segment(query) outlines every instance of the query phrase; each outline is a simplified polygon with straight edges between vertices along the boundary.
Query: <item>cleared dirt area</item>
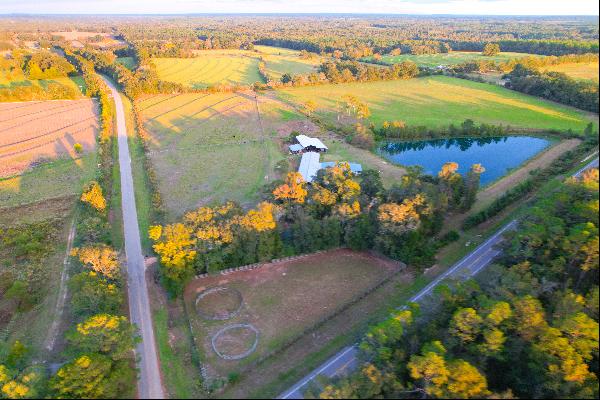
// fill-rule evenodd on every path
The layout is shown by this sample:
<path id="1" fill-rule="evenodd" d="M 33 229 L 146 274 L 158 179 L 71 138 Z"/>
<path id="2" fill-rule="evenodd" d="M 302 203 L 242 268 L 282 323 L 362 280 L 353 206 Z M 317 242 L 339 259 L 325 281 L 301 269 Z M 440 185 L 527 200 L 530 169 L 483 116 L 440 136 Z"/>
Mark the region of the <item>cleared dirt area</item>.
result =
<path id="1" fill-rule="evenodd" d="M 359 253 L 346 250 L 336 250 L 307 256 L 292 260 L 268 264 L 259 269 L 209 277 L 195 280 L 185 290 L 185 300 L 194 335 L 199 346 L 209 379 L 222 378 L 233 372 L 243 373 L 251 369 L 254 363 L 284 348 L 316 324 L 339 311 L 346 305 L 387 279 L 401 268 L 401 264 L 364 253 Z M 255 351 L 246 358 L 239 360 L 226 360 L 220 357 L 212 350 L 211 338 L 222 329 L 230 324 L 251 324 L 259 333 L 259 340 Z M 200 317 L 195 308 L 198 295 L 213 287 L 230 287 L 242 294 L 243 307 L 238 314 L 226 321 L 208 321 Z"/>
<path id="2" fill-rule="evenodd" d="M 86 153 L 94 151 L 98 127 L 97 104 L 91 99 L 69 101 L 53 101 L 10 103 L 0 103 L 0 178 L 21 174 L 28 169 L 44 162 L 58 158 L 76 158 L 80 156 L 75 145 L 81 144 L 81 153 Z"/>

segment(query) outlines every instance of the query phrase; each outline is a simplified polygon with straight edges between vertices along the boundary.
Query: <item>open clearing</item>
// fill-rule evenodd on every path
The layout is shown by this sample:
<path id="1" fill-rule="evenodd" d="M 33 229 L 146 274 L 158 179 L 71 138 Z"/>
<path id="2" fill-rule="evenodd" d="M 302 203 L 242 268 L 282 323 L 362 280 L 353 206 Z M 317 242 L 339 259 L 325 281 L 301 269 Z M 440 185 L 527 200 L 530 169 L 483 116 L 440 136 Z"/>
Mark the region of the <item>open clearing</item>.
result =
<path id="1" fill-rule="evenodd" d="M 255 50 L 258 51 L 265 62 L 267 75 L 273 80 L 279 80 L 286 73 L 293 74 L 306 74 L 312 72 L 316 72 L 323 59 L 322 57 L 316 55 L 311 59 L 301 59 L 299 51 L 276 47 L 268 46 L 255 46 Z"/>
<path id="2" fill-rule="evenodd" d="M 495 56 L 485 56 L 480 52 L 468 52 L 455 51 L 448 53 L 426 54 L 421 55 L 403 54 L 395 56 L 391 55 L 383 55 L 380 61 L 389 64 L 394 64 L 409 61 L 415 62 L 418 66 L 431 67 L 436 67 L 442 65 L 453 65 L 465 63 L 471 61 L 485 61 L 504 62 L 513 59 L 530 56 L 530 54 L 509 52 L 502 52 Z M 374 57 L 369 57 L 362 59 L 365 61 L 372 61 Z"/>
<path id="3" fill-rule="evenodd" d="M 55 101 L 12 103 L 0 103 L 0 178 L 20 174 L 28 169 L 45 161 L 61 158 L 75 158 L 80 157 L 73 146 L 77 143 L 81 145 L 83 153 L 88 153 L 94 150 L 98 128 L 96 103 L 90 99 L 72 101 Z"/>
<path id="4" fill-rule="evenodd" d="M 576 79 L 589 79 L 598 81 L 599 71 L 599 62 L 592 62 L 588 63 L 570 63 L 551 66 L 541 68 L 544 70 L 564 73 L 569 76 Z"/>
<path id="5" fill-rule="evenodd" d="M 336 250 L 266 265 L 259 269 L 209 277 L 195 280 L 186 288 L 185 299 L 194 335 L 211 378 L 226 377 L 230 373 L 252 369 L 253 363 L 279 349 L 290 341 L 302 336 L 305 331 L 334 313 L 370 289 L 389 278 L 400 268 L 400 264 L 367 254 L 343 250 Z M 222 329 L 237 324 L 249 325 L 258 331 L 259 337 L 256 350 L 246 358 L 239 360 L 226 360 L 219 357 L 212 349 L 211 337 Z M 200 317 L 196 310 L 196 300 L 199 294 L 212 287 L 226 287 L 240 292 L 242 299 L 242 308 L 237 315 L 227 321 L 211 321 Z M 216 342 L 231 351 L 242 351 L 252 344 L 253 336 L 250 329 L 240 330 L 223 341 L 218 335 Z"/>
<path id="6" fill-rule="evenodd" d="M 433 127 L 447 126 L 452 123 L 458 125 L 468 118 L 480 123 L 502 124 L 522 128 L 529 128 L 537 130 L 554 129 L 582 131 L 589 121 L 584 113 L 543 100 L 493 85 L 442 76 L 435 76 L 401 81 L 394 81 L 315 86 L 282 89 L 277 92 L 282 99 L 300 104 L 310 100 L 314 101 L 318 106 L 316 114 L 334 123 L 343 102 L 342 97 L 349 94 L 368 104 L 372 113 L 371 121 L 379 126 L 385 121 L 401 120 L 410 125 Z"/>
<path id="7" fill-rule="evenodd" d="M 210 86 L 222 84 L 229 85 L 251 85 L 256 82 L 262 82 L 263 80 L 259 74 L 258 69 L 258 58 L 248 56 L 240 54 L 210 54 L 207 50 L 193 58 L 157 58 L 151 59 L 157 68 L 160 79 L 181 84 L 195 88 L 204 88 Z"/>
<path id="8" fill-rule="evenodd" d="M 200 50 L 194 52 L 195 58 L 156 58 L 152 60 L 156 66 L 160 78 L 166 81 L 178 83 L 195 88 L 204 88 L 217 85 L 251 85 L 257 82 L 264 82 L 263 78 L 259 73 L 259 63 L 261 59 L 265 62 L 266 74 L 273 80 L 279 80 L 283 74 L 304 74 L 316 71 L 323 58 L 319 56 L 305 60 L 301 58 L 299 51 L 267 46 L 256 46 L 256 51 L 242 50 Z"/>
<path id="9" fill-rule="evenodd" d="M 246 205 L 251 205 L 258 200 L 258 188 L 278 178 L 280 174 L 275 167 L 284 157 L 277 140 L 277 130 L 289 119 L 298 116 L 285 109 L 284 105 L 263 97 L 256 100 L 252 92 L 243 93 L 193 94 L 150 97 L 140 101 L 139 105 L 150 140 L 149 155 L 157 173 L 161 192 L 169 217 L 177 217 L 189 210 L 204 204 L 217 203 L 227 200 L 234 200 Z"/>

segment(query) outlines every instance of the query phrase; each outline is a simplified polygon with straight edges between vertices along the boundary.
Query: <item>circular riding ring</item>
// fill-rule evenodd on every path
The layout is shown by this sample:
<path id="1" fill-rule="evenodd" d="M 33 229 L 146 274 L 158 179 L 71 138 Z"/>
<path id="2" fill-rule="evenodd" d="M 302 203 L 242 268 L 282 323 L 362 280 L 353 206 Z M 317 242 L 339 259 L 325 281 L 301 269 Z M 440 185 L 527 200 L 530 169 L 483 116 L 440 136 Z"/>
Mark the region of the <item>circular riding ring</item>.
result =
<path id="1" fill-rule="evenodd" d="M 195 303 L 196 311 L 200 317 L 206 320 L 218 321 L 222 321 L 230 319 L 236 316 L 241 310 L 243 303 L 243 298 L 240 292 L 235 289 L 227 287 L 214 287 L 202 291 L 197 297 Z M 202 304 L 207 303 L 214 297 L 218 298 L 212 302 L 216 304 L 216 305 L 214 310 L 207 309 L 208 304 Z"/>
<path id="2" fill-rule="evenodd" d="M 221 329 L 212 336 L 211 343 L 213 351 L 221 358 L 225 360 L 240 360 L 250 355 L 255 351 L 258 344 L 259 336 L 259 332 L 252 324 L 232 324 Z M 225 347 L 230 347 L 233 349 L 240 346 L 247 347 L 245 350 L 241 349 L 235 349 L 240 352 L 234 353 L 229 353 L 222 348 Z"/>

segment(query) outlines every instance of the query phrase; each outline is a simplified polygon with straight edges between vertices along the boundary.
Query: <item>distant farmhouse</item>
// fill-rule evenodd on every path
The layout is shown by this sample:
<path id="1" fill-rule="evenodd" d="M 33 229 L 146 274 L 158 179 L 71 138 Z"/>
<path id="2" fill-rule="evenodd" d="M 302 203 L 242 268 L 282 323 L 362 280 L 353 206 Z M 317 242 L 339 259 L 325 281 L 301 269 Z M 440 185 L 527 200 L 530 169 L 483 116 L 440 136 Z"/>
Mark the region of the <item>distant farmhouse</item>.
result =
<path id="1" fill-rule="evenodd" d="M 298 171 L 307 183 L 311 183 L 316 176 L 319 170 L 327 168 L 333 167 L 338 163 L 334 162 L 320 162 L 320 153 L 328 150 L 327 146 L 322 143 L 318 138 L 313 138 L 303 135 L 296 136 L 297 143 L 289 145 L 290 153 L 295 154 L 302 154 L 300 165 Z M 361 164 L 353 163 L 348 163 L 353 174 L 358 174 L 362 173 L 362 168 Z"/>

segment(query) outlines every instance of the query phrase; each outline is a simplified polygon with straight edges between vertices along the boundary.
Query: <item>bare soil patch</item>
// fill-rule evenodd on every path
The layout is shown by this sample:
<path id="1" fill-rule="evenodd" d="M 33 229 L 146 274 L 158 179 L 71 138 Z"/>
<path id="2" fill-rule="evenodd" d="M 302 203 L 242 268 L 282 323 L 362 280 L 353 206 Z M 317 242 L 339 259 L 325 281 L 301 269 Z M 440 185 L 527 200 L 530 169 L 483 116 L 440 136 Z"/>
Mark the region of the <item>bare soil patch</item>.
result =
<path id="1" fill-rule="evenodd" d="M 79 100 L 51 101 L 12 103 L 0 103 L 0 177 L 6 177 L 20 174 L 28 169 L 46 161 L 62 157 L 69 158 L 76 158 L 80 155 L 74 145 L 81 144 L 81 153 L 94 151 L 98 127 L 97 106 L 96 102 L 90 99 Z"/>
<path id="2" fill-rule="evenodd" d="M 233 372 L 243 373 L 249 371 L 256 362 L 280 351 L 302 337 L 314 327 L 340 312 L 348 305 L 388 279 L 401 269 L 401 264 L 369 254 L 346 250 L 336 250 L 291 260 L 269 264 L 258 269 L 197 279 L 190 283 L 185 291 L 185 299 L 188 309 L 192 309 L 199 293 L 216 286 L 234 288 L 242 294 L 244 304 L 239 314 L 226 322 L 207 321 L 195 315 L 190 315 L 192 330 L 200 349 L 203 363 L 211 380 L 226 377 Z M 242 360 L 223 360 L 212 350 L 211 338 L 228 324 L 251 324 L 261 333 L 255 352 Z"/>

